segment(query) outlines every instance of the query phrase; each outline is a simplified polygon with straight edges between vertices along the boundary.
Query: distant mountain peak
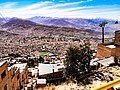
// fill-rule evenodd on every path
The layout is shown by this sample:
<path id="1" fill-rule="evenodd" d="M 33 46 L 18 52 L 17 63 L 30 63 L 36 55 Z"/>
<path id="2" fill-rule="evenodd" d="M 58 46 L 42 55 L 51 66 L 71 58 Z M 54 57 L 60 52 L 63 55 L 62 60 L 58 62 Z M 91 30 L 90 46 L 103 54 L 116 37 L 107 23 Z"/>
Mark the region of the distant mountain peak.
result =
<path id="1" fill-rule="evenodd" d="M 11 18 L 8 22 L 3 25 L 4 27 L 13 26 L 26 26 L 29 25 L 27 26 L 32 25 L 36 25 L 36 23 L 28 20 L 17 18 Z"/>

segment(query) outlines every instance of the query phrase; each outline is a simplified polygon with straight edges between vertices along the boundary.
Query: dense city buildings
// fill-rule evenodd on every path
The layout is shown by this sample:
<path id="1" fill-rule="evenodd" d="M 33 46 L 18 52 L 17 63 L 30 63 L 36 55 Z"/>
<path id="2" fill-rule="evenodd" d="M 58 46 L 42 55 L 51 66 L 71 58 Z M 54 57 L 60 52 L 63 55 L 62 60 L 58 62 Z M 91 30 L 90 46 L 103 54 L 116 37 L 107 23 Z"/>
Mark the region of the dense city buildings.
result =
<path id="1" fill-rule="evenodd" d="M 115 64 L 115 63 L 119 64 L 120 48 L 120 44 L 119 40 L 120 32 L 118 31 L 115 32 L 115 39 L 109 41 L 111 42 L 100 43 L 101 39 L 100 38 L 100 33 L 86 29 L 78 29 L 65 27 L 49 26 L 35 24 L 27 21 L 19 22 L 22 20 L 16 19 L 12 23 L 8 22 L 8 23 L 4 25 L 4 29 L 0 30 L 0 89 L 3 90 L 20 90 L 24 89 L 35 90 L 35 89 L 39 90 L 43 90 L 51 86 L 54 86 L 54 88 L 48 90 L 56 89 L 61 90 L 62 86 L 60 85 L 65 84 L 65 88 L 66 90 L 68 85 L 69 89 L 68 90 L 72 89 L 73 87 L 79 89 L 86 89 L 84 90 L 90 89 L 102 84 L 118 78 L 120 77 L 119 71 L 120 67 Z M 90 48 L 92 52 L 91 57 L 92 57 L 89 63 L 91 71 L 89 73 L 83 72 L 79 69 L 80 74 L 78 75 L 79 80 L 77 81 L 74 79 L 65 78 L 65 63 L 67 54 L 67 50 L 72 46 L 79 47 L 85 42 L 89 41 L 91 45 L 89 45 Z M 79 75 L 83 73 L 82 77 Z M 71 82 L 73 83 L 68 83 Z"/>

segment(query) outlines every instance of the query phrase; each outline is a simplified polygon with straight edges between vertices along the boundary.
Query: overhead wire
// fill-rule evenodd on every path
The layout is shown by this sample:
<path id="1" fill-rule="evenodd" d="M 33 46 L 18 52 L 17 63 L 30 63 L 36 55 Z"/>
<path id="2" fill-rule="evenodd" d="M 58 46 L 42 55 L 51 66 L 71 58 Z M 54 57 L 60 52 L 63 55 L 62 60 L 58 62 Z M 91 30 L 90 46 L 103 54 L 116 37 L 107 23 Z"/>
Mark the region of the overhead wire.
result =
<path id="1" fill-rule="evenodd" d="M 4 17 L 0 11 L 0 14 L 4 21 L 7 23 L 7 21 Z"/>
<path id="2" fill-rule="evenodd" d="M 5 19 L 1 12 L 0 11 L 0 15 L 1 17 L 5 22 L 6 24 L 7 22 L 6 17 Z M 3 28 L 2 24 L 0 23 L 1 28 Z"/>

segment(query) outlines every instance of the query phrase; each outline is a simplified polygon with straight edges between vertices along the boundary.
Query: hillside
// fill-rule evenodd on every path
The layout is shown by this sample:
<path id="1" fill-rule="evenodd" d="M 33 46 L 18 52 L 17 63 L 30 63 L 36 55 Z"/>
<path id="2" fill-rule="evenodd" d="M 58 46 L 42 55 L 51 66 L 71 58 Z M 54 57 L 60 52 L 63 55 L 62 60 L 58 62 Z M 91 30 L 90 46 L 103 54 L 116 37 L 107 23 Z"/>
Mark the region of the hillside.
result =
<path id="1" fill-rule="evenodd" d="M 87 39 L 87 40 L 89 39 L 92 45 L 91 48 L 96 48 L 97 43 L 100 39 L 100 33 L 92 30 L 83 28 L 79 29 L 67 27 L 65 27 L 46 25 L 37 24 L 33 22 L 27 20 L 15 19 L 16 18 L 12 19 L 6 23 L 1 26 L 4 28 L 0 28 L 3 30 L 0 33 L 0 38 L 1 36 L 0 43 L 0 50 L 1 48 L 0 54 L 1 56 L 6 54 L 13 53 L 18 53 L 22 55 L 36 55 L 36 52 L 38 52 L 44 49 L 44 50 L 52 52 L 57 54 L 60 56 L 66 55 L 65 54 L 65 52 L 69 45 L 73 44 L 78 45 L 80 44 L 80 42 Z M 44 46 L 45 48 L 42 47 Z"/>
<path id="2" fill-rule="evenodd" d="M 36 25 L 36 23 L 31 21 L 17 18 L 11 18 L 8 22 L 2 25 L 4 27 L 14 27 L 12 26 L 19 27 L 28 27 L 32 25 Z"/>
<path id="3" fill-rule="evenodd" d="M 96 34 L 100 34 L 98 32 L 90 30 L 91 29 L 87 29 L 83 28 L 79 29 L 67 27 L 63 27 L 63 26 L 64 25 L 66 24 L 64 23 L 68 23 L 66 22 L 63 23 L 61 20 L 61 22 L 58 22 L 64 24 L 62 26 L 61 28 L 61 26 L 57 27 L 59 26 L 44 25 L 38 24 L 28 20 L 25 20 L 16 18 L 14 19 L 10 19 L 10 21 L 2 25 L 2 27 L 7 28 L 9 32 L 10 31 L 11 31 L 15 33 L 20 32 L 24 33 L 24 34 L 28 32 L 29 34 L 32 30 L 33 33 L 39 32 L 38 33 L 44 32 L 49 33 L 55 34 L 53 35 L 62 33 L 67 32 L 68 32 L 67 35 L 70 31 L 72 36 L 74 33 L 72 32 L 75 32 L 82 33 L 80 32 L 85 33 L 92 34 L 90 36 L 93 34 L 98 35 Z M 55 22 L 53 23 L 57 23 L 55 19 Z"/>
<path id="4" fill-rule="evenodd" d="M 99 32 L 101 32 L 101 28 L 99 26 L 100 23 L 104 21 L 107 22 L 108 22 L 108 23 L 105 28 L 105 33 L 110 35 L 111 33 L 111 35 L 114 34 L 115 30 L 119 30 L 120 28 L 120 23 L 115 25 L 115 20 L 101 19 L 102 18 L 92 19 L 76 18 L 58 18 L 46 17 L 36 16 L 34 17 L 29 18 L 25 19 L 22 19 L 14 17 L 12 18 L 5 18 L 7 22 L 9 22 L 9 26 L 5 21 L 4 19 L 0 18 L 0 24 L 4 26 L 2 27 L 6 27 L 11 26 L 12 23 L 13 26 L 17 26 L 18 29 L 18 27 L 20 28 L 24 27 L 28 28 L 32 25 L 36 24 L 52 26 L 63 27 L 69 27 L 79 29 L 83 28 L 81 29 L 87 30 L 85 29 Z M 19 19 L 21 20 L 19 23 L 19 20 L 17 22 L 17 19 Z M 14 24 L 17 23 L 16 25 Z M 13 29 L 12 27 L 11 29 Z"/>

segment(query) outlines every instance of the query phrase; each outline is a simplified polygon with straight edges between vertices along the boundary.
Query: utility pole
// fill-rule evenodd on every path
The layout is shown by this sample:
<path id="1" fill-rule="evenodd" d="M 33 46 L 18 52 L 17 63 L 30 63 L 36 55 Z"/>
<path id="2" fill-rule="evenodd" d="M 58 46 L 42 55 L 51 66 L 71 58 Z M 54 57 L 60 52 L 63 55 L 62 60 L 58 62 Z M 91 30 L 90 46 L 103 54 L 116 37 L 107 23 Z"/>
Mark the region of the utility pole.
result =
<path id="1" fill-rule="evenodd" d="M 98 25 L 102 28 L 102 43 L 104 43 L 104 33 L 105 25 L 109 22 L 103 22 Z"/>
<path id="2" fill-rule="evenodd" d="M 103 22 L 98 25 L 102 28 L 102 43 L 104 43 L 104 35 L 105 25 L 109 23 L 107 22 Z M 118 24 L 118 20 L 117 21 L 116 19 L 115 24 Z"/>

